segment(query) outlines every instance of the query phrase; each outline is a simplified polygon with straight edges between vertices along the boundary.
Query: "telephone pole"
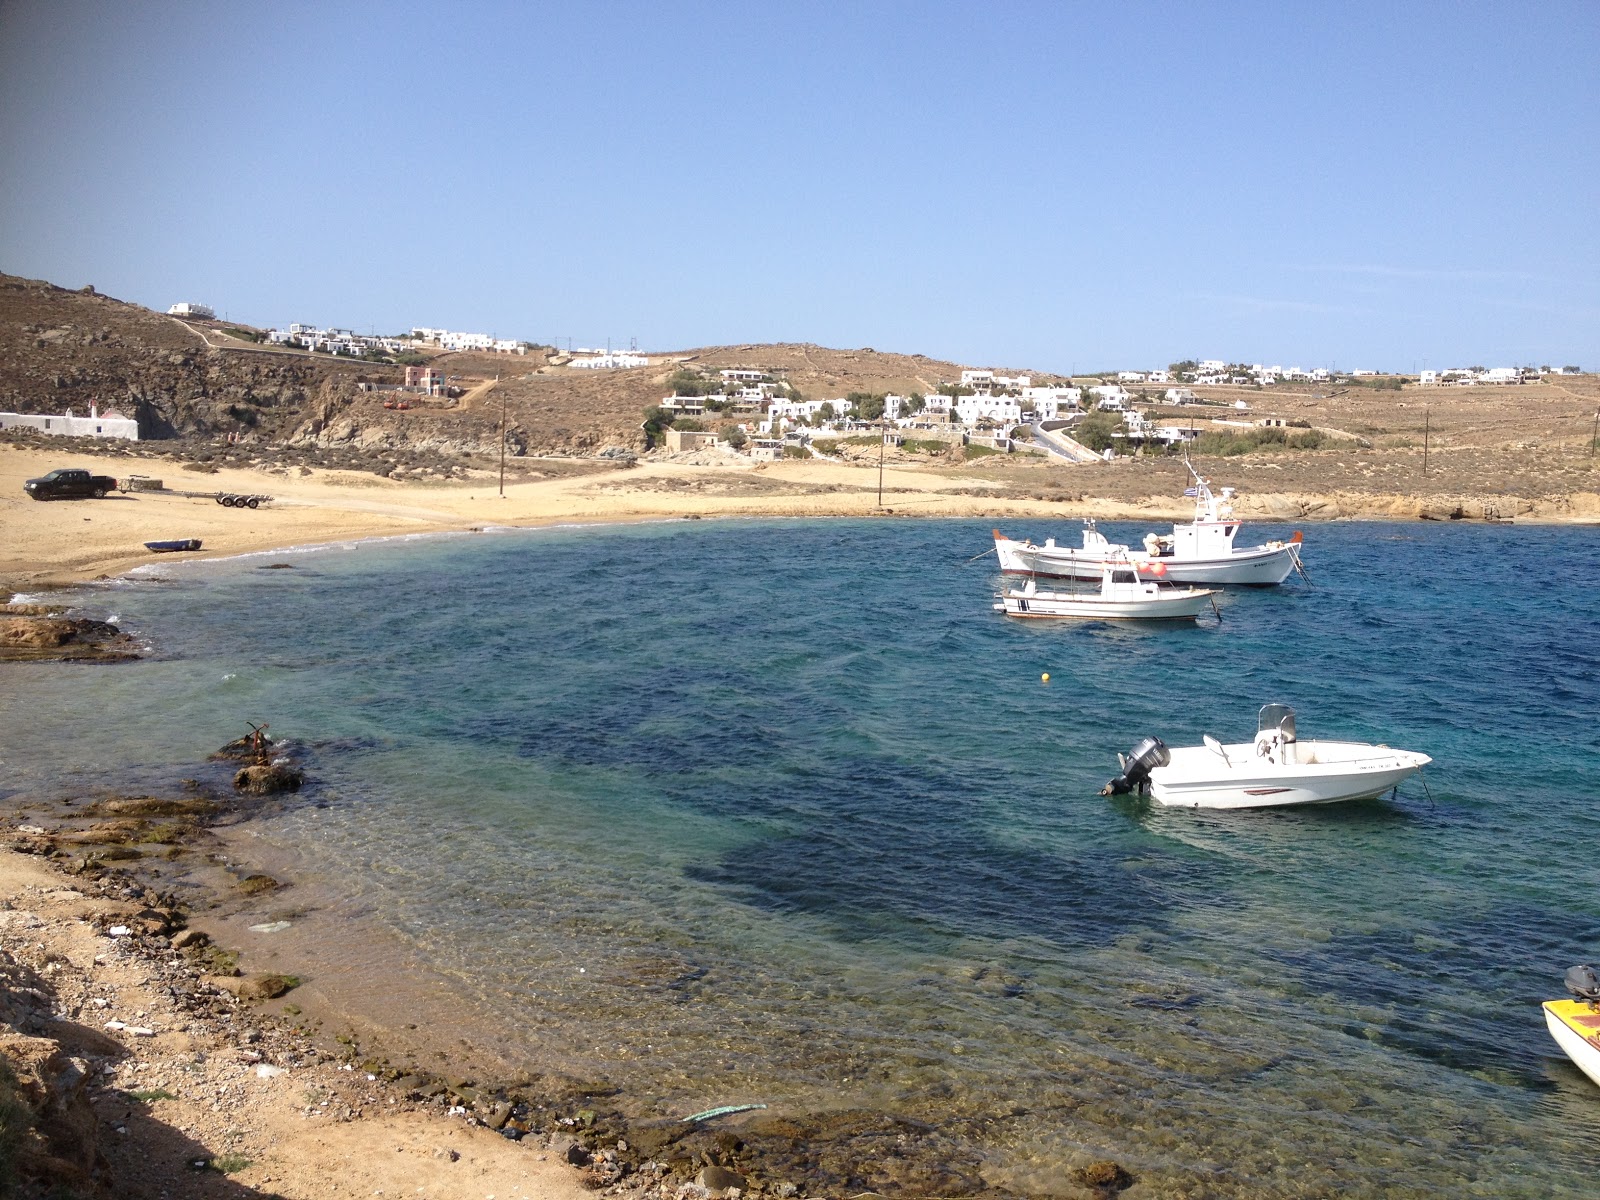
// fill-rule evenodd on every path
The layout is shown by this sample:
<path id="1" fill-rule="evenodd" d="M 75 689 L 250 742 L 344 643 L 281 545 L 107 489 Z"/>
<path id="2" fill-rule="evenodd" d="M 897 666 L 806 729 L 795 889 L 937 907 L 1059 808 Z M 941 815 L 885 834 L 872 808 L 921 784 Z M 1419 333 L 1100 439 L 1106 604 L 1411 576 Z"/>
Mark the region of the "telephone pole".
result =
<path id="1" fill-rule="evenodd" d="M 502 390 L 502 410 L 500 426 L 500 440 L 499 494 L 503 499 L 504 495 L 506 444 L 507 403 L 506 394 Z M 498 373 L 496 379 L 496 386 L 499 381 Z"/>

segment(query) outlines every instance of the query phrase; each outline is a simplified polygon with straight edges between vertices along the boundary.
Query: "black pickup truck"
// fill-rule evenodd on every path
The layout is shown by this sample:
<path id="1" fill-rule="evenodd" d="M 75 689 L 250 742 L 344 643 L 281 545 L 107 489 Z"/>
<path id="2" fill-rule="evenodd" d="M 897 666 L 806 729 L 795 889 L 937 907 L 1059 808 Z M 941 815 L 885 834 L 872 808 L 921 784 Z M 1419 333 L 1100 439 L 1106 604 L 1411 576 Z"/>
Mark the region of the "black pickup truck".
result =
<path id="1" fill-rule="evenodd" d="M 117 481 L 111 477 L 92 474 L 85 469 L 58 469 L 38 478 L 27 480 L 24 485 L 25 491 L 36 501 L 89 497 L 102 498 L 117 488 Z"/>

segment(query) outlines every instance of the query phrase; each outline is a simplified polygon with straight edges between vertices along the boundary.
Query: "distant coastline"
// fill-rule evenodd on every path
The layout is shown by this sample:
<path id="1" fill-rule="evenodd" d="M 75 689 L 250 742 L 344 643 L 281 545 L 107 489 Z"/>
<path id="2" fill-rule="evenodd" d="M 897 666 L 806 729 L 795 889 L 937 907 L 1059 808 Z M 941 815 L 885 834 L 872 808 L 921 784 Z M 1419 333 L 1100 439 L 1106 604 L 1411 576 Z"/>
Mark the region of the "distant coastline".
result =
<path id="1" fill-rule="evenodd" d="M 75 445 L 40 450 L 0 444 L 0 513 L 9 534 L 0 558 L 0 585 L 22 590 L 116 575 L 155 560 L 142 543 L 176 537 L 203 539 L 203 557 L 228 556 L 357 539 L 544 525 L 715 517 L 981 517 L 1002 520 L 1043 518 L 1165 521 L 1189 517 L 1181 463 L 1169 460 L 1085 469 L 982 459 L 955 470 L 894 463 L 884 471 L 881 507 L 876 465 L 801 460 L 753 466 L 710 466 L 655 460 L 625 469 L 597 469 L 508 485 L 502 498 L 492 477 L 447 484 L 397 481 L 349 472 L 286 474 L 232 468 L 192 475 L 180 463 L 160 464 L 170 487 L 262 493 L 276 498 L 258 510 L 229 509 L 210 502 L 134 493 L 95 500 L 37 503 L 23 495 L 21 482 L 64 463 L 85 463 L 113 476 L 131 473 L 129 459 Z M 1541 496 L 1514 496 L 1486 491 L 1266 490 L 1248 462 L 1232 458 L 1202 465 L 1219 485 L 1237 486 L 1236 511 L 1246 521 L 1307 522 L 1356 518 L 1600 523 L 1600 486 Z"/>

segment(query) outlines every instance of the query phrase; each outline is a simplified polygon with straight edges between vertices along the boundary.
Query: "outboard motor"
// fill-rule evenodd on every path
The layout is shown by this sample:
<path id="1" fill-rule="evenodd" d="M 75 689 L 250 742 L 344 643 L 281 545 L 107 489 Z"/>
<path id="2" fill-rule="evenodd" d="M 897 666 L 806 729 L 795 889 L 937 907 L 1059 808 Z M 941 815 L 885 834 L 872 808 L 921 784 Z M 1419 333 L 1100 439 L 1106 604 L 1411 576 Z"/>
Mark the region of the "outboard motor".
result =
<path id="1" fill-rule="evenodd" d="M 1147 789 L 1149 773 L 1155 768 L 1168 765 L 1170 761 L 1170 751 L 1158 737 L 1148 736 L 1137 742 L 1126 756 L 1119 755 L 1123 773 L 1107 782 L 1100 795 L 1118 795 L 1137 790 L 1142 793 Z"/>
<path id="2" fill-rule="evenodd" d="M 1565 976 L 1566 987 L 1578 999 L 1593 1004 L 1600 1004 L 1600 975 L 1593 966 L 1582 965 L 1569 968 Z"/>

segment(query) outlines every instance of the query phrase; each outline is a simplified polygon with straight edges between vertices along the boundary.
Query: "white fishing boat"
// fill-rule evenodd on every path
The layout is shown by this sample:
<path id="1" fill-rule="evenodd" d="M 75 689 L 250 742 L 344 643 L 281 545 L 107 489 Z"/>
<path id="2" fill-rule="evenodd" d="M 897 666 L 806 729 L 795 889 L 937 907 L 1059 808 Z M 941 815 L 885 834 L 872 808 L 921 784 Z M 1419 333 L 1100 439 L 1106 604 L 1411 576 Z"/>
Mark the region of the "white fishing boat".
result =
<path id="1" fill-rule="evenodd" d="M 1391 789 L 1432 761 L 1429 755 L 1367 743 L 1297 739 L 1294 711 L 1286 705 L 1268 704 L 1260 710 L 1257 734 L 1252 742 L 1225 745 L 1207 734 L 1200 746 L 1169 748 L 1157 738 L 1142 739 L 1128 756 L 1120 756 L 1124 772 L 1106 784 L 1103 795 L 1148 789 L 1155 800 L 1162 805 L 1200 808 L 1235 809 L 1321 804 L 1373 798 Z"/>
<path id="2" fill-rule="evenodd" d="M 1549 1032 L 1563 1051 L 1591 1080 L 1600 1086 L 1600 977 L 1591 966 L 1575 966 L 1567 971 L 1565 983 L 1576 999 L 1547 1001 L 1542 1004 Z"/>
<path id="3" fill-rule="evenodd" d="M 1153 578 L 1142 578 L 1139 568 L 1123 559 L 1103 565 L 1099 590 L 1059 591 L 1040 591 L 1031 577 L 1022 588 L 1003 590 L 994 608 L 1011 616 L 1027 618 L 1069 618 L 1115 620 L 1192 620 L 1203 610 L 1214 605 L 1214 590 L 1164 587 Z M 1145 575 L 1161 575 L 1160 563 L 1146 568 Z"/>
<path id="4" fill-rule="evenodd" d="M 1189 490 L 1197 502 L 1193 521 L 1173 526 L 1171 535 L 1146 534 L 1141 551 L 1110 541 L 1097 530 L 1094 519 L 1085 519 L 1081 547 L 1059 546 L 1053 537 L 1040 544 L 1012 539 L 994 529 L 995 548 L 1003 573 L 1062 579 L 1097 579 L 1105 562 L 1124 557 L 1136 563 L 1163 563 L 1167 579 L 1175 583 L 1272 586 L 1282 583 L 1292 571 L 1300 569 L 1301 534 L 1251 547 L 1237 547 L 1234 543 L 1242 523 L 1232 515 L 1233 488 L 1222 488 L 1220 497 L 1213 494 L 1208 482 L 1190 467 L 1195 483 Z"/>

